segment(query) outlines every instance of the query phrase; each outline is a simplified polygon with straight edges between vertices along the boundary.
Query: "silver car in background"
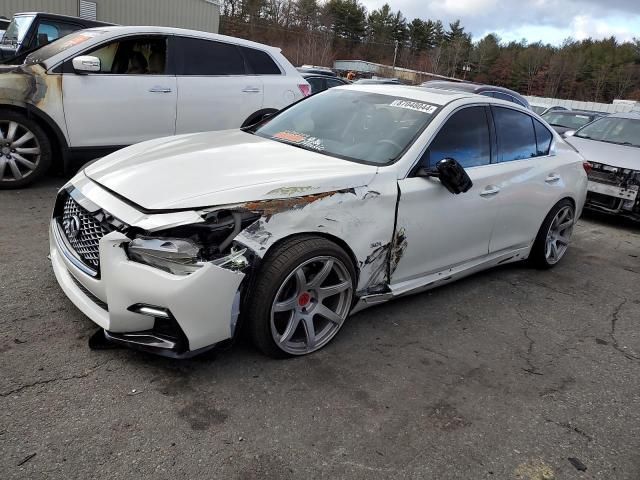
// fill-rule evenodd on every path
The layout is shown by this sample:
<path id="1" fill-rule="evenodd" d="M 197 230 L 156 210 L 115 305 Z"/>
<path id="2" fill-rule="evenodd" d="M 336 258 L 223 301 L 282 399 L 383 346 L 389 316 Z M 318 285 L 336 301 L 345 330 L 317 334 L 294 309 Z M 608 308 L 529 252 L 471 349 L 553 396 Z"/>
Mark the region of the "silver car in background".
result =
<path id="1" fill-rule="evenodd" d="M 640 197 L 638 193 L 640 186 L 640 112 L 613 114 L 599 119 L 574 132 L 565 133 L 567 142 L 574 146 L 591 165 L 589 178 L 586 208 L 617 214 L 640 221 Z"/>

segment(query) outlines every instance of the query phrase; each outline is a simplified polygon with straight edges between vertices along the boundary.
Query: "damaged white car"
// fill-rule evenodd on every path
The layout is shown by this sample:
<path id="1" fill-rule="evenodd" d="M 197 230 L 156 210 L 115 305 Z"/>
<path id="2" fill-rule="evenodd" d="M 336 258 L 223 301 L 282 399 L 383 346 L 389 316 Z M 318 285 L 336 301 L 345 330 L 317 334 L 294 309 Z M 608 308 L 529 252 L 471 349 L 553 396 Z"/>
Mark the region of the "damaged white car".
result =
<path id="1" fill-rule="evenodd" d="M 369 306 L 441 285 L 488 267 L 528 259 L 544 269 L 556 265 L 564 255 L 585 200 L 587 180 L 582 157 L 536 116 L 518 105 L 472 94 L 397 86 L 361 86 L 339 87 L 300 102 L 250 129 L 187 135 L 150 141 L 121 150 L 87 167 L 59 191 L 50 228 L 51 263 L 60 286 L 77 307 L 102 328 L 101 339 L 175 357 L 190 357 L 234 337 L 243 323 L 262 352 L 275 357 L 309 354 L 330 343 L 350 314 Z"/>

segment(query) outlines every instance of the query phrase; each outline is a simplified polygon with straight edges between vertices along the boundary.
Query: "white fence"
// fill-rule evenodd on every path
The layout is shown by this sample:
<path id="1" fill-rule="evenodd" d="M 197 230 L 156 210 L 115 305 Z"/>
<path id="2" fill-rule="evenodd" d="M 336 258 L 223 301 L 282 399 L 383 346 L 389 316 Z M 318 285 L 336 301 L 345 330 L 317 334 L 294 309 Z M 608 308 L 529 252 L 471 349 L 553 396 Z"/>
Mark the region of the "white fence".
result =
<path id="1" fill-rule="evenodd" d="M 592 102 L 586 102 L 574 100 L 566 100 L 553 98 L 530 96 L 525 96 L 531 105 L 548 107 L 553 106 L 562 106 L 571 109 L 591 111 L 606 113 L 614 113 L 629 112 L 635 110 L 640 112 L 640 102 L 628 101 L 622 101 L 616 100 L 611 104 Z"/>

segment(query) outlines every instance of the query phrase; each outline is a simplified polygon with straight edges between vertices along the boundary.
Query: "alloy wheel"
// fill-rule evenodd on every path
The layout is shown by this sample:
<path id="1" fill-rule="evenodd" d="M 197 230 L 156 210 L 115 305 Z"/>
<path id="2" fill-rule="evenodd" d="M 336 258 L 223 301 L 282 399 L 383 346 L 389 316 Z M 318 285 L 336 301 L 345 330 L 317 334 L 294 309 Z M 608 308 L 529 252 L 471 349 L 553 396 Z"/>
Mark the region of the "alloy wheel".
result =
<path id="1" fill-rule="evenodd" d="M 336 335 L 349 313 L 353 294 L 353 281 L 346 267 L 339 259 L 329 256 L 321 256 L 307 260 L 293 270 L 284 281 L 278 290 L 271 307 L 271 331 L 273 339 L 280 349 L 290 354 L 299 355 L 310 353 L 323 347 Z"/>
<path id="2" fill-rule="evenodd" d="M 41 154 L 41 148 L 37 138 L 31 130 L 18 122 L 11 120 L 0 120 L 0 182 L 9 182 L 22 180 L 27 177 L 35 171 L 40 160 Z"/>
<path id="3" fill-rule="evenodd" d="M 545 246 L 545 256 L 548 263 L 552 265 L 558 263 L 567 251 L 575 222 L 575 217 L 574 210 L 572 206 L 567 205 L 560 209 L 556 214 L 550 226 L 546 237 Z"/>

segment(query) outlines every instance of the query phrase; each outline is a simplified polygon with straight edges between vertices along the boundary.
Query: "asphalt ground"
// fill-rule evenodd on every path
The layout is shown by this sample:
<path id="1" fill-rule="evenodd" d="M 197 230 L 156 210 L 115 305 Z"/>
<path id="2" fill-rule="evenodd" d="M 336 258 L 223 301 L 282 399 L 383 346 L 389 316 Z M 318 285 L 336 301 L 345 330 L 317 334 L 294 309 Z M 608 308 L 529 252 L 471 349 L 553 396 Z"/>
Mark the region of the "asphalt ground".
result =
<path id="1" fill-rule="evenodd" d="M 90 351 L 87 341 L 97 328 L 72 305 L 59 288 L 49 265 L 47 227 L 56 191 L 64 180 L 49 179 L 30 189 L 0 192 L 0 478 L 271 479 L 347 478 L 352 479 L 640 479 L 640 225 L 589 214 L 576 226 L 573 244 L 558 268 L 540 272 L 519 264 L 492 270 L 430 292 L 402 299 L 355 315 L 326 349 L 307 357 L 281 362 L 262 357 L 244 340 L 226 351 L 186 361 L 174 361 L 128 350 Z"/>

